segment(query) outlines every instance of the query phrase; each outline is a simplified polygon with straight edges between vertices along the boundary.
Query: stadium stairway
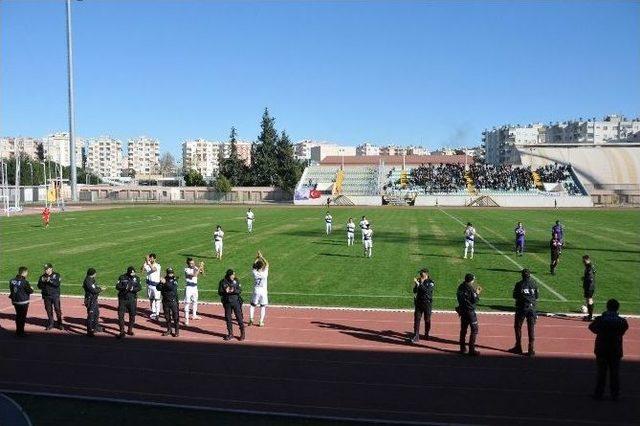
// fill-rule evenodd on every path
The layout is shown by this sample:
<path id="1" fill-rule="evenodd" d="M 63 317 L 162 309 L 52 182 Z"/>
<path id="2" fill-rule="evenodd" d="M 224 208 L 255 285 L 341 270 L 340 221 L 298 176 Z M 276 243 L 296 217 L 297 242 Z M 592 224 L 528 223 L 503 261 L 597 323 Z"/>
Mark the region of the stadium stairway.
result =
<path id="1" fill-rule="evenodd" d="M 354 206 L 355 204 L 350 198 L 344 195 L 339 195 L 332 201 L 334 205 L 339 206 Z"/>
<path id="2" fill-rule="evenodd" d="M 532 171 L 532 178 L 534 182 L 535 187 L 540 190 L 543 190 L 544 192 L 544 186 L 542 180 L 540 176 L 536 171 Z"/>
<path id="3" fill-rule="evenodd" d="M 469 171 L 465 171 L 465 173 L 464 177 L 466 182 L 466 186 L 468 193 L 473 195 L 477 195 L 477 191 L 474 184 L 473 177 L 472 179 L 471 174 Z"/>

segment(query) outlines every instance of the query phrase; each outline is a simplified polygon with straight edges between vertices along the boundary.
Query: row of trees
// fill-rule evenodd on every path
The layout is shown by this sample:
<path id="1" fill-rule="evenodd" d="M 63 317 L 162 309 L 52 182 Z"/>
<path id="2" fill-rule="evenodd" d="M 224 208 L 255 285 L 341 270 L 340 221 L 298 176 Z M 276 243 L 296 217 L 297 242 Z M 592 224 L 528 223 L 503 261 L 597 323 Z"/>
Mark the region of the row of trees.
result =
<path id="1" fill-rule="evenodd" d="M 230 153 L 229 157 L 221 161 L 218 178 L 208 184 L 214 187 L 217 192 L 226 193 L 234 186 L 276 186 L 287 192 L 292 193 L 303 172 L 304 165 L 294 157 L 294 147 L 289 137 L 285 131 L 278 133 L 275 126 L 275 118 L 270 116 L 269 111 L 265 108 L 261 123 L 261 131 L 256 142 L 252 143 L 251 154 L 251 164 L 247 165 L 244 160 L 239 157 L 237 149 L 237 130 L 232 126 L 229 138 L 230 146 Z M 203 186 L 207 184 L 200 173 L 194 170 L 188 170 L 184 175 L 186 186 Z"/>
<path id="2" fill-rule="evenodd" d="M 20 167 L 20 177 L 19 184 L 22 186 L 36 186 L 45 184 L 45 170 L 47 175 L 47 180 L 59 178 L 59 165 L 52 161 L 48 161 L 44 162 L 35 160 L 25 154 L 21 154 L 19 163 Z M 96 176 L 91 174 L 84 168 L 77 168 L 77 183 L 87 183 L 95 184 L 100 183 L 100 179 Z M 9 185 L 15 185 L 16 167 L 17 159 L 11 159 L 2 161 L 7 165 L 7 176 Z M 70 167 L 63 165 L 62 170 L 63 179 L 69 179 L 70 175 Z"/>

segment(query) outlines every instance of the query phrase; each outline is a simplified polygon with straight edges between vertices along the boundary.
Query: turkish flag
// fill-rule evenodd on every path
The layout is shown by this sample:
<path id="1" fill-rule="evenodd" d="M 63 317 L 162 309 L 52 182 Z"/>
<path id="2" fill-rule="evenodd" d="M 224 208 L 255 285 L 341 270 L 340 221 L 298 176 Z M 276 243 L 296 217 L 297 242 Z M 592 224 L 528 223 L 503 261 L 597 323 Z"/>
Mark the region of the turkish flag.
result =
<path id="1" fill-rule="evenodd" d="M 310 198 L 319 198 L 321 196 L 321 192 L 315 189 L 310 191 Z"/>

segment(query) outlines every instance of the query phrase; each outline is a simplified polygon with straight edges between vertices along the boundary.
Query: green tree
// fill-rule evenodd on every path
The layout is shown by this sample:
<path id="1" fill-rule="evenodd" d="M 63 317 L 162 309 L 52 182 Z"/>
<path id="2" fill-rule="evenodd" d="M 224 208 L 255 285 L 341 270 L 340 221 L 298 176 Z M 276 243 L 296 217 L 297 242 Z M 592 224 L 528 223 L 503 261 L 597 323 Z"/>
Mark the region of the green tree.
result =
<path id="1" fill-rule="evenodd" d="M 232 127 L 230 133 L 229 139 L 230 149 L 230 154 L 228 158 L 222 159 L 219 174 L 224 175 L 230 182 L 232 186 L 242 186 L 247 182 L 249 174 L 249 169 L 243 160 L 239 158 L 237 150 L 237 132 L 234 126 Z"/>
<path id="2" fill-rule="evenodd" d="M 186 186 L 207 186 L 207 182 L 204 179 L 201 173 L 196 170 L 191 169 L 184 175 L 185 183 Z"/>
<path id="3" fill-rule="evenodd" d="M 217 194 L 226 194 L 232 191 L 232 185 L 230 181 L 224 175 L 220 174 L 219 174 L 215 181 L 214 187 Z"/>
<path id="4" fill-rule="evenodd" d="M 286 132 L 282 131 L 276 145 L 277 173 L 277 186 L 291 195 L 295 189 L 295 187 L 300 179 L 304 168 L 303 164 L 294 157 L 294 148 Z"/>
<path id="5" fill-rule="evenodd" d="M 251 183 L 256 186 L 271 186 L 276 184 L 278 179 L 277 170 L 276 147 L 278 136 L 274 123 L 275 119 L 270 116 L 266 107 L 262 117 L 261 128 L 261 132 L 256 143 L 252 147 Z"/>

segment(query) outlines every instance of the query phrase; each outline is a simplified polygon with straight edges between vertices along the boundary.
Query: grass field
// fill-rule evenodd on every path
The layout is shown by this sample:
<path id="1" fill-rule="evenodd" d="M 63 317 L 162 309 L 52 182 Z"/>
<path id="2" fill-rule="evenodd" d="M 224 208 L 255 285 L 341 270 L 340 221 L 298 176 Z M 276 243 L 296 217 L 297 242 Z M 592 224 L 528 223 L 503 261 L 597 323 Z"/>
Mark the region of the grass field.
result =
<path id="1" fill-rule="evenodd" d="M 511 291 L 521 266 L 530 268 L 540 282 L 541 297 L 539 308 L 546 311 L 573 312 L 581 305 L 581 256 L 586 253 L 592 255 L 597 271 L 596 311 L 601 311 L 607 298 L 617 297 L 626 313 L 640 313 L 640 242 L 637 235 L 640 210 L 546 210 L 375 208 L 371 207 L 333 208 L 334 234 L 324 236 L 324 208 L 257 206 L 254 234 L 247 234 L 243 207 L 138 206 L 124 208 L 53 214 L 51 228 L 43 230 L 39 216 L 25 216 L 0 219 L 1 256 L 0 275 L 8 280 L 20 265 L 31 267 L 31 281 L 36 282 L 43 262 L 51 262 L 63 278 L 63 293 L 82 294 L 81 285 L 86 269 L 91 266 L 98 270 L 98 281 L 107 288 L 105 296 L 115 296 L 115 280 L 130 264 L 139 268 L 146 253 L 155 252 L 162 267 L 172 266 L 181 270 L 187 255 L 206 261 L 208 274 L 199 281 L 201 299 L 217 301 L 217 284 L 228 267 L 236 269 L 246 292 L 250 293 L 250 266 L 256 250 L 261 249 L 271 264 L 269 287 L 271 304 L 392 308 L 410 308 L 412 304 L 411 281 L 420 267 L 428 266 L 437 285 L 435 309 L 452 309 L 455 305 L 455 290 L 465 273 L 473 272 L 484 289 L 481 310 L 508 310 L 512 307 Z M 375 229 L 373 259 L 363 258 L 359 232 L 354 247 L 346 247 L 344 224 L 350 215 L 357 221 L 365 213 Z M 548 245 L 551 226 L 557 218 L 564 223 L 566 244 L 556 276 L 550 276 Z M 463 222 L 471 221 L 481 236 L 476 243 L 476 257 L 472 260 L 463 260 Z M 522 257 L 513 256 L 513 228 L 519 219 L 527 228 L 527 253 Z M 225 232 L 225 259 L 221 262 L 214 259 L 211 235 L 215 224 L 221 224 Z"/>

